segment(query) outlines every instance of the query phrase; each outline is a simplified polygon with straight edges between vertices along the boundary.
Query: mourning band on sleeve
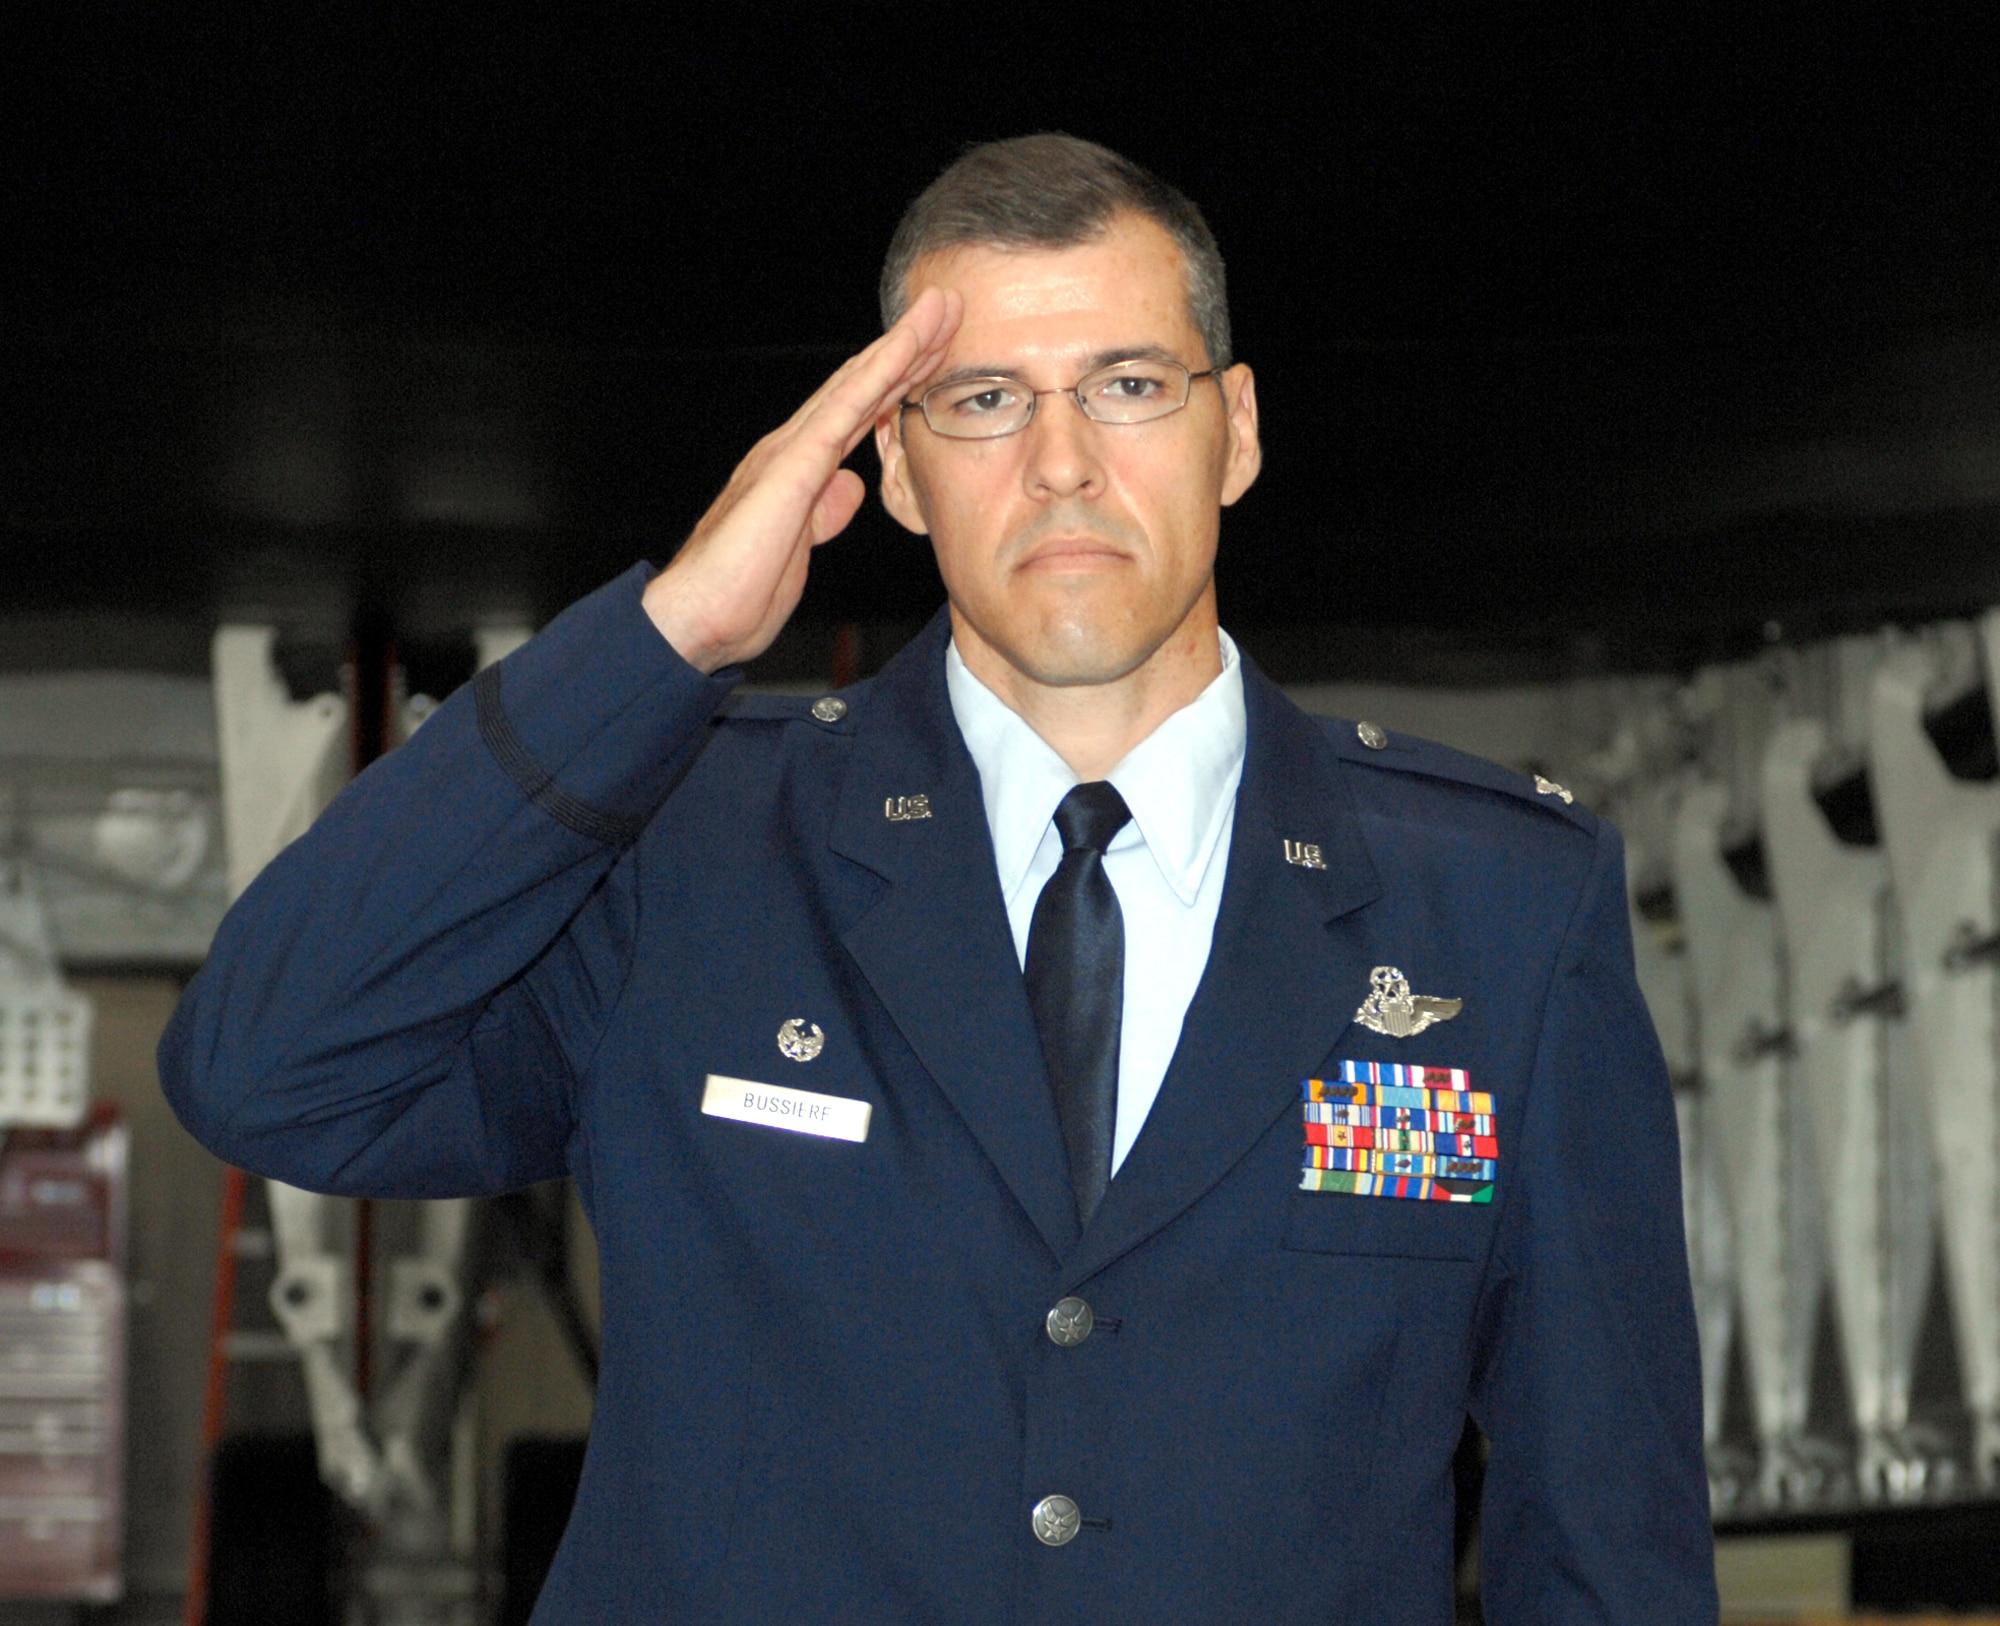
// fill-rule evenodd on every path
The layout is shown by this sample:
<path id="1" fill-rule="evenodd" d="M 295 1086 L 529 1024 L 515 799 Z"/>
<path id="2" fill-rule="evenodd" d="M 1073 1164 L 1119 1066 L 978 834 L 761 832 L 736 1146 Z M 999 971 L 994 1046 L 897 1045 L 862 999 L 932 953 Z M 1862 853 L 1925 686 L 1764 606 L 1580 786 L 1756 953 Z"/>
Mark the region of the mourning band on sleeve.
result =
<path id="1" fill-rule="evenodd" d="M 563 826 L 593 841 L 612 848 L 630 845 L 643 830 L 643 822 L 616 817 L 593 807 L 562 788 L 533 758 L 506 715 L 501 694 L 501 666 L 498 662 L 480 671 L 472 682 L 481 739 L 503 769 L 530 801 Z"/>

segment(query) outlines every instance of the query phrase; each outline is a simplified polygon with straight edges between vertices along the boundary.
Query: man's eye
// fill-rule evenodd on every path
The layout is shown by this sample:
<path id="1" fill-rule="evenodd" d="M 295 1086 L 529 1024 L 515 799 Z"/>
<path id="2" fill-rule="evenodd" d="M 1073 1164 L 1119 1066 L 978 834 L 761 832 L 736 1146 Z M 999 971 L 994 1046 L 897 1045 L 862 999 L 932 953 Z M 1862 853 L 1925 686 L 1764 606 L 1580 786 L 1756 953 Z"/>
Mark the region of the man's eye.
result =
<path id="1" fill-rule="evenodd" d="M 1152 371 L 1129 371 L 1118 373 L 1101 380 L 1094 385 L 1090 393 L 1101 399 L 1118 402 L 1137 402 L 1155 399 L 1168 391 L 1167 379 Z"/>
<path id="2" fill-rule="evenodd" d="M 1010 387 L 995 384 L 960 392 L 949 393 L 944 402 L 947 410 L 956 415 L 966 417 L 991 416 L 1008 410 L 1016 405 L 1018 392 Z"/>

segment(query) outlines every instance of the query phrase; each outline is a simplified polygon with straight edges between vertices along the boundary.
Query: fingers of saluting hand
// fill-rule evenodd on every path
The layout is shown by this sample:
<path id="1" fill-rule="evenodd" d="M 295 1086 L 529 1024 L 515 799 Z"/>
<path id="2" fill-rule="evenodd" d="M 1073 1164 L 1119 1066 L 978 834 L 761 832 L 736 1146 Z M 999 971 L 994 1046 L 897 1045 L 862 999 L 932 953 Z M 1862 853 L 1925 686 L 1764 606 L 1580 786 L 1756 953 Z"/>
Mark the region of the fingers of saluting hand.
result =
<path id="1" fill-rule="evenodd" d="M 928 288 L 887 333 L 843 364 L 740 466 L 723 501 L 730 508 L 747 507 L 781 528 L 792 514 L 791 534 L 822 543 L 843 528 L 860 504 L 830 504 L 823 500 L 835 470 L 884 413 L 895 409 L 911 387 L 933 372 L 946 352 L 962 313 L 962 296 Z M 839 523 L 823 530 L 823 520 L 844 507 Z"/>
<path id="2" fill-rule="evenodd" d="M 960 295 L 927 289 L 890 331 L 840 367 L 784 425 L 766 437 L 745 458 L 666 571 L 646 589 L 646 609 L 671 644 L 703 671 L 752 657 L 766 648 L 795 606 L 803 587 L 811 548 L 834 537 L 851 521 L 866 492 L 861 478 L 840 464 L 878 418 L 939 365 L 963 313 Z"/>
<path id="3" fill-rule="evenodd" d="M 846 457 L 882 414 L 898 406 L 908 390 L 934 370 L 947 349 L 962 316 L 963 304 L 960 294 L 927 288 L 887 333 L 839 367 L 802 406 L 785 428 L 796 439 L 823 453 L 831 451 L 836 462 Z"/>

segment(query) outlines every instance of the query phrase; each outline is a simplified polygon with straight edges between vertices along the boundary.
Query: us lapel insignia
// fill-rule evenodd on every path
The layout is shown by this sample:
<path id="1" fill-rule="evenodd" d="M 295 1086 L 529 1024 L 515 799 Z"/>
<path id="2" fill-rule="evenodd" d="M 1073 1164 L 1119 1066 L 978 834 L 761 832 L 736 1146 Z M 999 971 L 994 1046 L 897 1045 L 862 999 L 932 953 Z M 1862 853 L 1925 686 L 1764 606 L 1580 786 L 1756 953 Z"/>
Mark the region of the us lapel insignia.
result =
<path id="1" fill-rule="evenodd" d="M 1498 1152 L 1492 1095 L 1473 1091 L 1466 1070 L 1344 1060 L 1338 1078 L 1303 1082 L 1304 1157 L 1300 1190 L 1398 1199 L 1490 1204 L 1497 1172 Z"/>
<path id="2" fill-rule="evenodd" d="M 1354 1021 L 1374 1031 L 1396 1038 L 1406 1038 L 1421 1033 L 1437 1022 L 1447 1021 L 1459 1015 L 1464 1005 L 1462 999 L 1413 995 L 1408 980 L 1397 967 L 1379 966 L 1370 971 L 1371 992 L 1355 1014 Z"/>
<path id="3" fill-rule="evenodd" d="M 885 798 L 885 818 L 891 822 L 905 822 L 928 819 L 933 816 L 927 794 Z"/>
<path id="4" fill-rule="evenodd" d="M 1284 857 L 1289 864 L 1301 867 L 1322 870 L 1327 868 L 1322 849 L 1319 844 L 1285 839 L 1283 843 Z"/>
<path id="5" fill-rule="evenodd" d="M 818 1025 L 801 1018 L 791 1018 L 783 1023 L 777 1033 L 777 1045 L 782 1055 L 791 1060 L 801 1063 L 809 1062 L 819 1055 L 824 1045 L 824 1032 Z"/>

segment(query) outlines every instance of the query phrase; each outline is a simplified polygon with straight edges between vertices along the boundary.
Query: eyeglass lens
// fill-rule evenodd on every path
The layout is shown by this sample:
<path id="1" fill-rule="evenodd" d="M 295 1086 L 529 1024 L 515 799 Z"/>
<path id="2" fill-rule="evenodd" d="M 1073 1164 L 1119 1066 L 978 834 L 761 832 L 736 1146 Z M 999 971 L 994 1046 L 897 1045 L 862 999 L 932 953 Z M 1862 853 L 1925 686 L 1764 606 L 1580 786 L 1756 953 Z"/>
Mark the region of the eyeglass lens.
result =
<path id="1" fill-rule="evenodd" d="M 1180 409 L 1188 401 L 1192 374 L 1177 363 L 1147 359 L 1120 362 L 1093 372 L 1078 382 L 1073 391 L 1087 417 L 1101 423 L 1134 424 L 1162 417 Z M 1019 431 L 1034 414 L 1037 392 L 1019 380 L 990 376 L 949 382 L 925 392 L 920 405 L 932 431 L 953 438 L 994 438 Z"/>

